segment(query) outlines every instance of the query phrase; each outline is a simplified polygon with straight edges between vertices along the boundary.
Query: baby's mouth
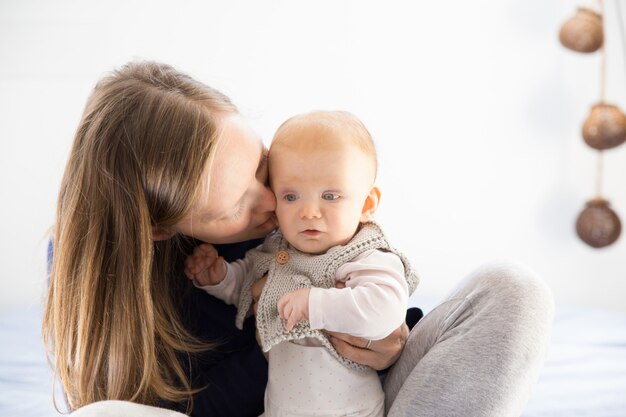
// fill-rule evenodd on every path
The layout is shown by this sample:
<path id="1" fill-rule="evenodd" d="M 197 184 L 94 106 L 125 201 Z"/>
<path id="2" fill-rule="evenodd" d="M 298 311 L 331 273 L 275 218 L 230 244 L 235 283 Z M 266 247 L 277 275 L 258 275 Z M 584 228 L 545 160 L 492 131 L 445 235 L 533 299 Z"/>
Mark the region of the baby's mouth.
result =
<path id="1" fill-rule="evenodd" d="M 321 234 L 322 232 L 318 230 L 314 229 L 307 229 L 301 232 L 302 233 L 308 236 L 317 236 Z"/>

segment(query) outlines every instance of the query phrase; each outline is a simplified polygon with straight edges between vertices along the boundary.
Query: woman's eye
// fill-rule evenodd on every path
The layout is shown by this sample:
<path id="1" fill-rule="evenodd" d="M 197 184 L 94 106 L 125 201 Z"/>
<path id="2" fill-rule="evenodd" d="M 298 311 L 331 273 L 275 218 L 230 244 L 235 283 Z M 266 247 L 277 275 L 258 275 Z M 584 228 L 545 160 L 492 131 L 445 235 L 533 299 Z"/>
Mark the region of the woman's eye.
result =
<path id="1" fill-rule="evenodd" d="M 284 199 L 285 200 L 289 202 L 292 202 L 297 200 L 297 196 L 294 194 L 287 194 L 283 197 Z"/>
<path id="2" fill-rule="evenodd" d="M 326 193 L 322 194 L 322 199 L 332 201 L 330 200 L 335 200 L 340 198 L 341 197 L 337 194 L 329 193 Z"/>

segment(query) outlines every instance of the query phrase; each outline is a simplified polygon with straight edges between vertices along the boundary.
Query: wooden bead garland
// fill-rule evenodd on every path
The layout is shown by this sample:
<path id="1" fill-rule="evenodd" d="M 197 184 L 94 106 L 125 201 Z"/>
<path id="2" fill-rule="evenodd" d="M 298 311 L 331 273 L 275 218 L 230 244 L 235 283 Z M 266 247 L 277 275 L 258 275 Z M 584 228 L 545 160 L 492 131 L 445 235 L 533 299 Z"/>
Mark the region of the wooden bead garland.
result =
<path id="1" fill-rule="evenodd" d="M 611 245 L 619 238 L 621 231 L 621 223 L 619 217 L 612 209 L 608 201 L 601 196 L 603 166 L 602 161 L 603 151 L 614 148 L 626 142 L 626 116 L 617 106 L 605 103 L 606 87 L 606 52 L 604 46 L 604 26 L 603 21 L 604 7 L 602 0 L 598 0 L 601 13 L 597 13 L 587 8 L 579 8 L 575 16 L 566 21 L 562 26 L 559 33 L 560 42 L 567 48 L 577 52 L 590 53 L 601 49 L 601 75 L 600 80 L 601 100 L 592 109 L 582 128 L 582 135 L 586 144 L 598 152 L 597 187 L 596 197 L 588 201 L 576 220 L 576 231 L 581 240 L 593 248 L 601 248 Z"/>
<path id="2" fill-rule="evenodd" d="M 588 201 L 585 208 L 578 217 L 576 224 L 576 231 L 579 237 L 587 244 L 595 248 L 601 248 L 610 245 L 616 241 L 620 235 L 621 231 L 621 223 L 619 218 L 615 212 L 610 208 L 609 202 L 601 198 L 597 198 Z"/>
<path id="3" fill-rule="evenodd" d="M 598 103 L 592 107 L 591 111 L 583 126 L 582 134 L 585 141 L 590 147 L 599 150 L 606 150 L 620 145 L 626 141 L 626 116 L 617 106 L 603 103 Z"/>
<path id="4" fill-rule="evenodd" d="M 562 45 L 576 52 L 589 53 L 596 51 L 602 47 L 604 39 L 603 32 L 603 25 L 602 18 L 598 13 L 586 8 L 579 8 L 575 16 L 566 21 L 562 26 L 559 34 L 559 38 Z"/>

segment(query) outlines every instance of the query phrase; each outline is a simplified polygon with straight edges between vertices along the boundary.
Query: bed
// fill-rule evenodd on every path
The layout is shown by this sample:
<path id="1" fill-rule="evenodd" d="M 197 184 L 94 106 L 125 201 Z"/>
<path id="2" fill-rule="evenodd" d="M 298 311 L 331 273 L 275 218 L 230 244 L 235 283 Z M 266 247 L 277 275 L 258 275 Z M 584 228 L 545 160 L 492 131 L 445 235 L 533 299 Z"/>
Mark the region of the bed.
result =
<path id="1" fill-rule="evenodd" d="M 626 314 L 586 308 L 564 307 L 557 306 L 551 346 L 546 363 L 532 397 L 523 413 L 523 417 L 626 417 Z M 40 336 L 41 308 L 25 308 L 0 313 L 0 417 L 49 417 L 58 415 L 52 404 L 53 379 L 46 360 Z M 57 383 L 56 390 L 57 403 L 63 407 L 63 400 Z"/>
<path id="2" fill-rule="evenodd" d="M 618 313 L 586 308 L 566 307 L 556 308 L 551 345 L 547 360 L 533 395 L 523 414 L 526 417 L 622 417 L 626 416 L 626 313 Z"/>

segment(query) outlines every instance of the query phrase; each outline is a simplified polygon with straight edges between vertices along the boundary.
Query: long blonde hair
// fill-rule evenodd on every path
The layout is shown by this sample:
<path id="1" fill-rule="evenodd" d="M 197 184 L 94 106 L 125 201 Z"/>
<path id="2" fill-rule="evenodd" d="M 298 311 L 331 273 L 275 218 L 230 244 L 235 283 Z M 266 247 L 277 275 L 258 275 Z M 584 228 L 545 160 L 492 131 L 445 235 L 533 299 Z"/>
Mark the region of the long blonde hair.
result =
<path id="1" fill-rule="evenodd" d="M 166 228 L 180 221 L 187 212 L 202 183 L 202 174 L 214 153 L 217 136 L 216 114 L 238 111 L 227 97 L 166 65 L 150 62 L 135 62 L 122 67 L 99 82 L 89 98 L 75 137 L 60 189 L 53 240 L 54 251 L 43 325 L 43 336 L 56 374 L 62 384 L 72 410 L 98 400 L 115 399 L 151 404 L 184 401 L 194 394 L 183 358 L 208 347 L 185 330 L 177 298 L 185 281 L 180 274 L 181 250 L 176 239 L 157 242 L 152 240 L 152 227 Z"/>

